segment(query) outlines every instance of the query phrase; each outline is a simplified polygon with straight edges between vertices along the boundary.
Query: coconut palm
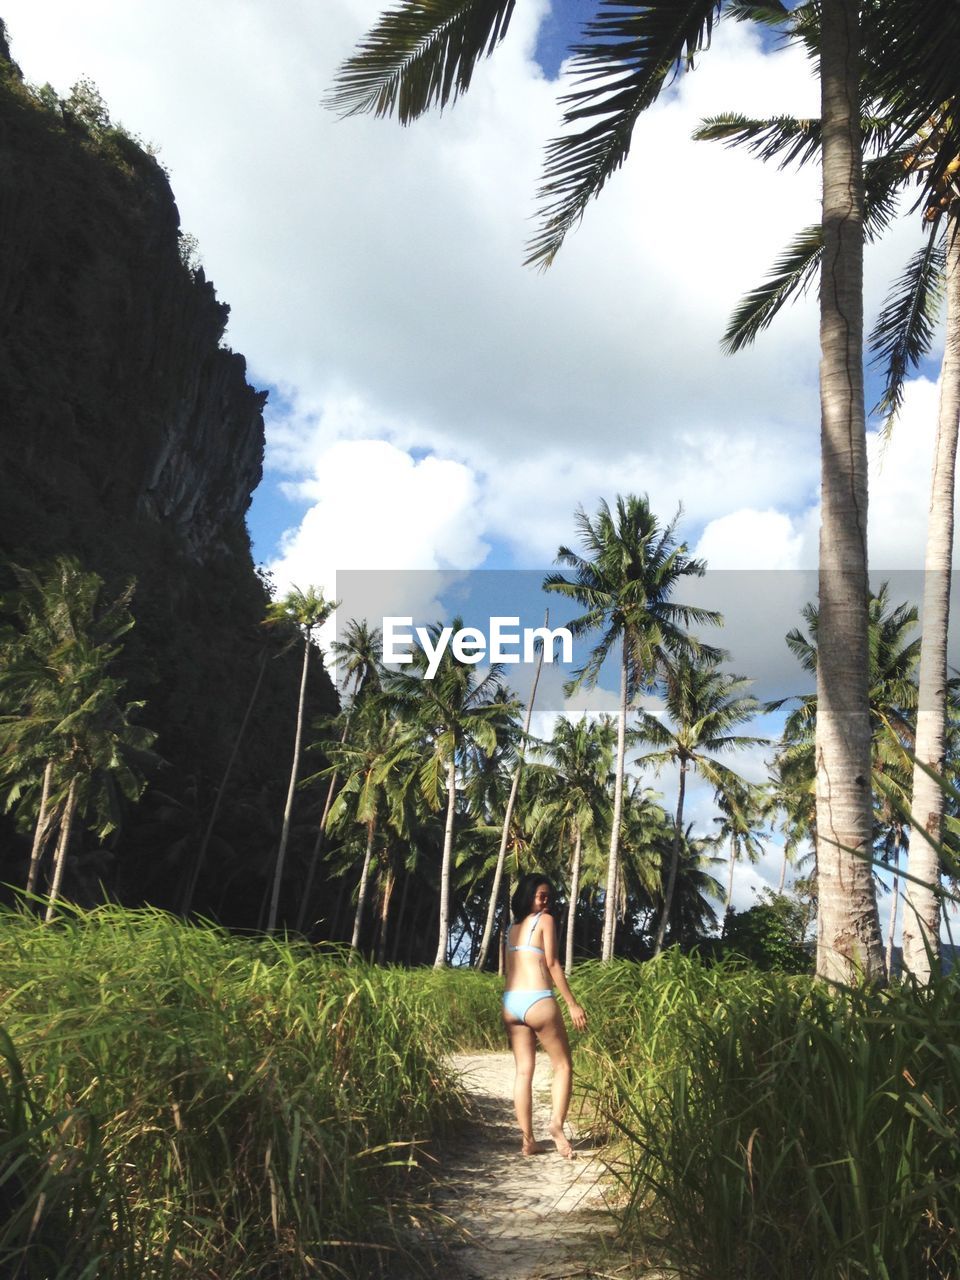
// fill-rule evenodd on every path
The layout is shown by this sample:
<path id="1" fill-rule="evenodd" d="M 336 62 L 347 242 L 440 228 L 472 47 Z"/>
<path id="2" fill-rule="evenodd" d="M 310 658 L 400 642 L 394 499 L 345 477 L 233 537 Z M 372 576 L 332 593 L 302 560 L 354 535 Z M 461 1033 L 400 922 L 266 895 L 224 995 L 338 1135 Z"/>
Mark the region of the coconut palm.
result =
<path id="1" fill-rule="evenodd" d="M 761 737 L 733 733 L 734 729 L 755 717 L 761 709 L 756 699 L 743 693 L 749 682 L 743 677 L 724 673 L 716 663 L 682 653 L 663 670 L 664 702 L 670 725 L 643 711 L 639 713 L 636 738 L 657 748 L 639 758 L 639 763 L 654 764 L 658 769 L 669 763 L 679 766 L 679 783 L 673 842 L 663 896 L 663 907 L 654 942 L 654 955 L 662 949 L 670 915 L 680 857 L 687 772 L 694 770 L 702 775 L 718 793 L 738 794 L 745 784 L 730 767 L 714 758 L 714 754 L 764 743 Z"/>
<path id="2" fill-rule="evenodd" d="M 366 840 L 350 948 L 357 951 L 367 898 L 376 840 L 384 825 L 391 824 L 400 837 L 407 833 L 406 815 L 402 801 L 403 790 L 413 776 L 412 764 L 419 758 L 419 745 L 407 727 L 393 717 L 380 699 L 370 699 L 362 704 L 354 717 L 349 738 L 334 745 L 327 745 L 324 750 L 331 762 L 328 772 L 336 772 L 343 781 L 330 810 L 330 824 L 360 823 L 365 832 Z M 390 862 L 387 856 L 384 867 L 389 871 Z M 388 893 L 385 900 L 389 911 Z"/>
<path id="3" fill-rule="evenodd" d="M 920 639 L 912 634 L 917 626 L 917 608 L 906 604 L 892 606 L 886 582 L 868 600 L 870 678 L 869 699 L 872 738 L 871 777 L 879 805 L 878 815 L 882 827 L 883 813 L 894 797 L 892 788 L 904 758 L 904 746 L 913 747 L 917 701 L 916 672 L 919 656 Z M 814 777 L 815 723 L 817 718 L 818 694 L 801 697 L 785 722 L 781 756 L 796 788 L 809 787 Z M 795 627 L 786 637 L 788 646 L 806 672 L 815 672 L 821 625 L 818 607 L 809 602 L 801 612 L 807 625 L 807 634 Z M 817 844 L 818 897 L 822 892 L 819 882 L 819 861 L 821 846 Z M 823 945 L 820 936 L 822 931 L 818 925 L 818 947 Z M 783 705 L 782 701 L 771 705 L 771 710 Z"/>
<path id="4" fill-rule="evenodd" d="M 572 846 L 566 938 L 565 971 L 569 977 L 572 970 L 577 906 L 581 888 L 581 870 L 584 841 L 596 842 L 610 815 L 608 784 L 613 764 L 614 722 L 607 716 L 591 721 L 585 716 L 574 722 L 561 716 L 557 722 L 550 742 L 541 745 L 538 752 L 549 768 L 541 774 L 542 783 L 533 814 L 535 825 L 534 839 L 539 842 L 542 832 L 551 828 L 569 836 Z"/>
<path id="5" fill-rule="evenodd" d="M 717 840 L 727 842 L 729 850 L 728 878 L 724 910 L 731 911 L 735 865 L 745 856 L 752 864 L 758 862 L 764 849 L 759 836 L 766 830 L 769 810 L 766 797 L 761 788 L 741 780 L 730 787 L 718 790 L 714 799 L 721 814 L 714 820 L 717 825 Z"/>
<path id="6" fill-rule="evenodd" d="M 678 516 L 663 527 L 650 509 L 646 497 L 617 497 L 615 516 L 604 500 L 592 521 L 580 507 L 575 518 L 585 556 L 561 545 L 556 561 L 575 570 L 572 580 L 557 572 L 544 578 L 544 589 L 561 593 L 587 610 L 566 625 L 576 637 L 600 630 L 602 635 L 583 667 L 576 671 L 567 689 L 595 685 L 606 657 L 619 648 L 620 705 L 601 960 L 610 961 L 613 953 L 618 854 L 622 809 L 628 708 L 640 692 L 650 689 L 673 657 L 691 649 L 705 651 L 685 630 L 692 625 L 721 622 L 717 613 L 670 600 L 674 587 L 685 578 L 703 576 L 705 563 L 687 556 L 685 545 L 677 543 L 675 533 Z"/>
<path id="7" fill-rule="evenodd" d="M 523 734 L 514 770 L 509 794 L 506 801 L 502 826 L 500 844 L 476 966 L 480 970 L 484 970 L 492 937 L 513 812 L 517 797 L 523 766 L 525 744 L 529 736 L 536 695 L 544 657 L 544 648 L 542 640 L 539 646 L 531 688 L 524 719 Z M 544 629 L 549 626 L 549 612 L 544 618 Z"/>
<path id="8" fill-rule="evenodd" d="M 294 629 L 294 633 L 303 638 L 303 657 L 291 770 L 274 873 L 272 892 L 266 929 L 267 933 L 272 933 L 276 927 L 279 899 L 300 761 L 309 659 L 314 629 L 325 622 L 337 605 L 325 600 L 322 591 L 310 585 L 305 592 L 294 586 L 282 599 L 273 602 L 268 609 L 266 621 L 270 625 L 278 625 Z"/>
<path id="9" fill-rule="evenodd" d="M 366 620 L 351 619 L 345 628 L 343 640 L 335 640 L 331 646 L 342 694 L 350 699 L 344 716 L 340 739 L 341 745 L 347 740 L 352 714 L 363 694 L 379 691 L 380 682 L 379 674 L 382 655 L 382 636 L 379 628 L 371 628 Z M 310 858 L 308 871 L 296 924 L 297 932 L 302 931 L 310 902 L 316 871 L 326 834 L 328 821 L 338 779 L 337 771 L 330 774 L 326 796 Z"/>
<path id="10" fill-rule="evenodd" d="M 85 572 L 74 558 L 62 556 L 40 571 L 11 564 L 20 589 L 4 601 L 4 609 L 15 621 L 4 636 L 7 661 L 0 683 L 0 696 L 12 710 L 0 716 L 0 778 L 10 798 L 29 802 L 31 791 L 39 793 L 36 834 L 28 884 L 34 886 L 44 833 L 60 822 L 46 916 L 49 921 L 61 889 L 68 851 L 77 819 L 91 823 L 102 839 L 119 826 L 124 804 L 138 800 L 145 784 L 143 770 L 157 759 L 149 751 L 156 735 L 134 721 L 144 703 L 123 701 L 124 682 L 111 671 L 122 651 L 121 639 L 135 624 L 128 608 L 134 591 L 132 583 L 111 600 L 102 599 L 103 582 L 97 574 Z"/>
<path id="11" fill-rule="evenodd" d="M 619 921 L 643 911 L 643 916 L 634 929 L 640 939 L 646 939 L 663 899 L 663 883 L 662 870 L 673 842 L 673 820 L 663 807 L 661 794 L 643 784 L 642 778 L 633 778 L 625 793 L 622 830 L 617 912 Z M 677 882 L 684 875 L 682 856 Z"/>
<path id="12" fill-rule="evenodd" d="M 867 23 L 863 83 L 867 103 L 861 126 L 869 154 L 865 164 L 865 226 L 871 239 L 888 226 L 903 188 L 918 182 L 927 190 L 919 201 L 925 240 L 893 286 L 869 340 L 877 362 L 884 366 L 885 390 L 873 412 L 884 413 L 890 430 L 902 402 L 905 378 L 930 348 L 936 329 L 936 315 L 945 296 L 947 338 L 942 362 L 926 548 L 916 750 L 913 778 L 913 809 L 921 837 L 912 846 L 904 943 L 904 965 L 922 980 L 929 980 L 931 959 L 939 954 L 939 860 L 944 790 L 937 783 L 945 754 L 947 661 L 956 459 L 960 420 L 960 154 L 950 154 L 951 138 L 957 139 L 953 98 L 934 103 L 923 95 L 931 59 L 926 58 L 919 74 L 905 65 L 894 79 L 890 77 L 889 50 L 876 36 L 878 9 Z M 823 240 L 820 226 L 802 231 L 778 263 L 771 277 L 745 297 L 732 317 L 725 340 L 732 351 L 752 342 L 785 302 L 805 289 L 819 268 Z M 763 157 L 802 164 L 817 154 L 821 121 L 788 119 L 754 120 L 727 114 L 708 121 L 696 136 L 747 145 Z M 813 55 L 818 51 L 820 34 L 816 8 L 806 4 L 791 21 Z M 912 112 L 913 135 L 902 123 Z M 917 102 L 930 104 L 926 111 L 916 112 Z"/>
<path id="13" fill-rule="evenodd" d="M 450 927 L 450 895 L 458 785 L 458 769 L 471 742 L 488 754 L 494 752 L 499 737 L 506 733 L 517 704 L 504 700 L 501 667 L 495 663 L 483 679 L 478 678 L 475 666 L 458 661 L 447 646 L 432 679 L 426 678 L 426 657 L 420 649 L 410 671 L 391 672 L 384 680 L 384 693 L 389 705 L 420 731 L 425 743 L 426 757 L 420 769 L 419 784 L 428 803 L 437 810 L 443 788 L 446 792 L 446 813 L 439 885 L 438 942 L 434 968 L 446 966 Z M 439 622 L 429 628 L 432 644 L 437 647 L 443 626 Z M 464 626 L 459 617 L 451 625 L 454 633 Z"/>

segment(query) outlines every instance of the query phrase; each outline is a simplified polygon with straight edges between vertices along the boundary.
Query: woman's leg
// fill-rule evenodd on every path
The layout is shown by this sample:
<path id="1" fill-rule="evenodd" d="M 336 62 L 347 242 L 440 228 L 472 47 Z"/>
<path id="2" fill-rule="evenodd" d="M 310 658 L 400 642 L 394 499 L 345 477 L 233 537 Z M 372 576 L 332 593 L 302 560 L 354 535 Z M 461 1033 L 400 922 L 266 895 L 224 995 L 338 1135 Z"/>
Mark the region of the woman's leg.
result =
<path id="1" fill-rule="evenodd" d="M 573 1151 L 564 1133 L 563 1127 L 569 1106 L 572 1088 L 572 1059 L 565 1027 L 557 1002 L 553 1000 L 543 1000 L 532 1006 L 527 1015 L 529 1021 L 549 1056 L 553 1073 L 551 1089 L 552 1101 L 552 1111 L 549 1130 L 559 1153 L 566 1158 L 572 1158 Z"/>
<path id="2" fill-rule="evenodd" d="M 524 1155 L 540 1154 L 545 1148 L 534 1140 L 532 1126 L 532 1082 L 535 1065 L 536 1044 L 533 1030 L 524 1024 L 505 1021 L 516 1064 L 516 1073 L 514 1087 L 514 1101 L 517 1120 L 522 1136 L 522 1150 Z"/>

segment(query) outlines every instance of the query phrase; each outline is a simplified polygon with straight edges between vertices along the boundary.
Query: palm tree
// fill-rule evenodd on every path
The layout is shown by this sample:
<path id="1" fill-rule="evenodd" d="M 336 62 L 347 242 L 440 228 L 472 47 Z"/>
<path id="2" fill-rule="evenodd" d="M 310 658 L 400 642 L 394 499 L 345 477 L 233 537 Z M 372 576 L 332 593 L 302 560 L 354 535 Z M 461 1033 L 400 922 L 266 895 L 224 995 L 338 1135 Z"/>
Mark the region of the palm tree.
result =
<path id="1" fill-rule="evenodd" d="M 913 809 L 921 838 L 914 842 L 910 858 L 908 888 L 909 911 L 904 923 L 904 966 L 924 982 L 930 977 L 930 959 L 939 956 L 939 847 L 945 794 L 936 777 L 943 773 L 946 727 L 947 645 L 949 622 L 956 462 L 960 420 L 960 156 L 954 156 L 921 201 L 924 242 L 894 284 L 869 340 L 877 361 L 884 365 L 885 390 L 873 412 L 887 414 L 887 430 L 891 429 L 901 404 L 906 377 L 931 347 L 941 300 L 946 299 L 946 342 L 941 368 L 925 559 L 916 756 L 913 772 Z M 865 164 L 867 234 L 874 237 L 889 225 L 900 191 L 936 168 L 954 112 L 951 102 L 938 108 L 913 137 L 890 143 L 906 94 L 899 83 L 894 101 L 873 100 L 862 120 L 863 137 L 875 153 Z M 823 245 L 820 226 L 801 231 L 766 281 L 740 301 L 724 338 L 731 352 L 751 343 L 785 303 L 804 290 L 819 268 Z M 729 114 L 706 121 L 695 137 L 747 145 L 766 159 L 782 155 L 802 165 L 816 154 L 821 122 L 786 118 L 759 121 Z M 814 14 L 799 23 L 799 32 L 814 54 L 819 46 L 819 29 Z M 864 85 L 871 90 L 871 67 L 867 65 Z"/>
<path id="2" fill-rule="evenodd" d="M 313 630 L 324 623 L 337 604 L 326 601 L 322 592 L 311 586 L 304 591 L 294 587 L 280 600 L 273 602 L 267 612 L 267 624 L 291 626 L 303 637 L 303 659 L 297 711 L 293 756 L 274 875 L 271 900 L 266 929 L 267 933 L 273 933 L 276 925 L 281 885 L 300 761 L 309 659 Z"/>
<path id="3" fill-rule="evenodd" d="M 420 770 L 420 785 L 429 805 L 437 810 L 444 779 L 447 801 L 439 891 L 438 943 L 434 968 L 446 966 L 450 927 L 450 893 L 458 783 L 458 767 L 470 742 L 489 754 L 496 748 L 498 736 L 506 732 L 517 704 L 504 700 L 500 666 L 494 664 L 483 679 L 478 679 L 475 667 L 458 661 L 447 647 L 432 678 L 426 678 L 426 659 L 421 649 L 410 672 L 392 672 L 384 682 L 385 696 L 390 704 L 424 735 L 427 756 Z M 429 628 L 432 644 L 437 647 L 443 624 L 437 623 Z M 454 633 L 464 626 L 459 617 L 451 623 Z"/>
<path id="4" fill-rule="evenodd" d="M 716 837 L 693 835 L 691 823 L 681 832 L 678 842 L 675 828 L 669 832 L 668 841 L 671 848 L 678 846 L 678 865 L 674 891 L 671 898 L 667 932 L 671 943 L 687 948 L 691 947 L 708 932 L 715 930 L 719 922 L 711 901 L 719 903 L 723 898 L 723 887 L 707 868 L 721 860 L 715 855 Z"/>
<path id="5" fill-rule="evenodd" d="M 593 721 L 584 716 L 575 722 L 562 717 L 557 722 L 550 742 L 538 748 L 548 767 L 542 775 L 543 784 L 532 814 L 535 822 L 534 839 L 539 843 L 543 831 L 549 829 L 569 832 L 572 840 L 566 937 L 565 970 L 568 976 L 572 973 L 576 916 L 581 887 L 581 868 L 584 840 L 595 842 L 609 817 L 609 796 L 607 786 L 613 763 L 614 728 L 612 720 L 605 716 Z"/>
<path id="6" fill-rule="evenodd" d="M 728 788 L 722 788 L 716 792 L 715 800 L 721 815 L 714 820 L 718 825 L 717 839 L 729 842 L 729 859 L 727 888 L 724 911 L 731 911 L 735 864 L 745 856 L 753 863 L 758 862 L 763 850 L 759 837 L 767 824 L 767 814 L 766 797 L 759 787 L 741 781 Z"/>
<path id="7" fill-rule="evenodd" d="M 357 894 L 357 902 L 350 945 L 353 952 L 358 949 L 361 929 L 367 898 L 376 839 L 385 821 L 393 824 L 399 835 L 405 834 L 402 805 L 399 801 L 399 780 L 404 767 L 419 756 L 419 745 L 408 728 L 394 717 L 380 700 L 373 699 L 363 703 L 354 719 L 349 738 L 325 749 L 331 763 L 329 771 L 342 776 L 342 784 L 330 810 L 330 824 L 341 825 L 347 821 L 361 824 L 366 834 L 365 850 Z"/>
<path id="8" fill-rule="evenodd" d="M 906 604 L 891 606 L 886 582 L 868 599 L 869 653 L 869 700 L 871 731 L 871 780 L 881 798 L 890 796 L 889 775 L 903 757 L 903 745 L 912 746 L 917 700 L 915 674 L 919 656 L 920 639 L 910 635 L 917 625 L 917 608 Z M 785 722 L 783 738 L 786 750 L 780 753 L 792 769 L 795 787 L 805 778 L 811 783 L 815 773 L 814 755 L 816 748 L 814 725 L 818 717 L 818 693 L 802 697 Z M 815 672 L 822 627 L 819 609 L 809 602 L 802 611 L 808 634 L 795 627 L 786 638 L 788 646 L 806 672 Z M 818 914 L 818 949 L 824 946 L 822 916 Z M 823 844 L 817 843 L 818 899 L 821 894 L 819 861 Z M 782 701 L 770 706 L 771 710 L 783 705 Z M 870 840 L 873 849 L 873 821 Z"/>
<path id="9" fill-rule="evenodd" d="M 85 572 L 74 558 L 60 556 L 42 571 L 11 564 L 20 588 L 14 597 L 5 601 L 6 611 L 15 616 L 16 641 L 8 630 L 5 647 L 11 659 L 0 681 L 0 695 L 16 697 L 16 711 L 0 716 L 0 773 L 7 787 L 20 796 L 30 793 L 30 781 L 23 774 L 35 771 L 34 788 L 40 787 L 39 810 L 28 884 L 34 887 L 44 834 L 58 819 L 60 827 L 46 917 L 51 920 L 61 889 L 66 860 L 77 816 L 92 823 L 102 839 L 119 826 L 123 805 L 138 799 L 145 784 L 142 770 L 157 759 L 149 752 L 156 735 L 133 720 L 144 704 L 123 701 L 124 682 L 111 671 L 122 650 L 121 638 L 135 625 L 128 607 L 133 594 L 132 582 L 109 602 L 102 599 L 103 582 L 97 574 Z"/>
<path id="10" fill-rule="evenodd" d="M 661 794 L 643 785 L 641 778 L 634 778 L 625 794 L 618 889 L 618 919 L 628 918 L 631 909 L 644 911 L 644 918 L 637 932 L 645 938 L 662 902 L 664 885 L 662 871 L 673 843 L 673 821 L 663 807 Z M 678 872 L 678 884 L 682 882 L 683 864 L 681 853 L 681 866 Z"/>
<path id="11" fill-rule="evenodd" d="M 673 655 L 692 649 L 706 651 L 684 631 L 692 624 L 720 623 L 720 616 L 714 612 L 672 602 L 669 598 L 676 584 L 685 578 L 703 576 L 704 562 L 687 557 L 685 545 L 676 543 L 675 530 L 679 514 L 667 525 L 662 527 L 650 508 L 646 497 L 617 497 L 615 517 L 604 500 L 594 521 L 580 507 L 575 516 L 585 556 L 561 545 L 556 561 L 576 571 L 572 580 L 557 572 L 544 578 L 544 590 L 559 592 L 583 606 L 587 611 L 566 625 L 576 637 L 601 629 L 602 636 L 584 666 L 577 671 L 568 688 L 595 686 L 605 659 L 618 646 L 620 653 L 620 702 L 613 803 L 601 959 L 608 962 L 613 956 L 618 855 L 622 811 L 627 709 L 641 691 L 650 689 Z"/>
<path id="12" fill-rule="evenodd" d="M 525 745 L 529 736 L 535 699 L 544 658 L 544 646 L 541 640 L 525 714 L 522 738 L 504 811 L 500 843 L 490 894 L 487 913 L 476 966 L 481 971 L 485 968 L 493 931 L 512 818 L 523 767 Z M 544 630 L 549 626 L 549 611 L 544 618 Z"/>
<path id="13" fill-rule="evenodd" d="M 745 786 L 736 773 L 711 754 L 764 743 L 763 738 L 730 732 L 759 714 L 760 706 L 756 699 L 742 693 L 749 682 L 743 677 L 728 674 L 720 670 L 717 663 L 680 654 L 663 672 L 666 708 L 672 727 L 647 712 L 640 712 L 637 733 L 638 740 L 654 745 L 657 749 L 640 757 L 638 762 L 655 764 L 659 768 L 669 762 L 679 767 L 679 784 L 673 844 L 663 898 L 663 907 L 654 943 L 654 955 L 662 950 L 669 919 L 679 863 L 687 772 L 692 769 L 698 772 L 720 793 L 737 794 Z"/>
<path id="14" fill-rule="evenodd" d="M 344 639 L 334 641 L 331 647 L 344 697 L 350 695 L 350 700 L 343 722 L 340 740 L 341 745 L 347 741 L 353 710 L 359 706 L 363 692 L 376 692 L 379 688 L 379 676 L 382 653 L 382 635 L 378 628 L 370 628 L 366 620 L 350 619 L 344 631 Z M 327 792 L 310 858 L 308 873 L 302 896 L 296 924 L 297 932 L 302 931 L 311 898 L 316 869 L 324 842 L 338 778 L 336 770 L 330 774 Z"/>

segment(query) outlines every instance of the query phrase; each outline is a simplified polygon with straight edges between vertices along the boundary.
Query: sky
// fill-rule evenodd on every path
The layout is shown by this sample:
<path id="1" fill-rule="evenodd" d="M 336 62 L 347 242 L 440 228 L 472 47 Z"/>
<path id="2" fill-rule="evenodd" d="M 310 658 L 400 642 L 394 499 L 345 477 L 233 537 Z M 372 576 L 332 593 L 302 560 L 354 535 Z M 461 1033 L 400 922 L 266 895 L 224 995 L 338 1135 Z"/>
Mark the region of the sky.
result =
<path id="1" fill-rule="evenodd" d="M 625 493 L 644 493 L 664 521 L 682 506 L 679 533 L 713 570 L 802 570 L 816 566 L 819 470 L 816 298 L 813 294 L 786 311 L 753 350 L 728 358 L 719 342 L 730 309 L 765 273 L 789 237 L 818 217 L 818 173 L 789 173 L 689 135 L 702 117 L 721 112 L 818 114 L 817 85 L 801 52 L 775 49 L 748 25 L 722 21 L 693 73 L 681 77 L 638 124 L 629 156 L 546 273 L 522 265 L 532 231 L 543 144 L 558 132 L 562 52 L 581 4 L 519 0 L 507 40 L 479 70 L 465 99 L 408 127 L 366 117 L 341 119 L 321 105 L 338 65 L 377 16 L 380 1 L 158 0 L 2 0 L 13 54 L 31 83 L 51 82 L 63 96 L 81 75 L 94 79 L 116 120 L 156 148 L 170 175 L 184 230 L 196 236 L 203 268 L 232 310 L 226 341 L 246 356 L 251 383 L 268 391 L 265 475 L 248 515 L 256 560 L 269 566 L 278 586 L 316 584 L 336 595 L 336 574 L 351 570 L 542 570 L 551 567 L 559 544 L 575 541 L 573 513 Z M 875 573 L 921 567 L 941 336 L 932 359 L 908 386 L 901 421 L 886 446 L 871 434 L 870 557 Z M 905 216 L 865 257 L 868 324 L 919 237 L 919 225 Z"/>

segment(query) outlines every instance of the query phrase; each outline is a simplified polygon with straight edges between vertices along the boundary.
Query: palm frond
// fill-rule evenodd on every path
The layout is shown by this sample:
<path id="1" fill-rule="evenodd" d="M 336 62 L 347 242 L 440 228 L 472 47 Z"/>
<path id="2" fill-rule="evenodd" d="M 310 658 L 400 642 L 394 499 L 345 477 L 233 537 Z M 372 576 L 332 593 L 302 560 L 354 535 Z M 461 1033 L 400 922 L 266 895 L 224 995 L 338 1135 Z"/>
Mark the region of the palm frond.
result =
<path id="1" fill-rule="evenodd" d="M 396 115 L 402 125 L 409 123 L 435 105 L 446 106 L 469 88 L 477 62 L 489 55 L 506 34 L 516 0 L 403 0 L 380 15 L 378 22 L 360 42 L 354 54 L 341 65 L 325 105 L 345 116 L 371 112 L 378 116 Z"/>
<path id="2" fill-rule="evenodd" d="M 906 376 L 930 348 L 944 291 L 945 243 L 937 228 L 932 228 L 925 244 L 909 261 L 905 270 L 894 283 L 869 338 L 869 344 L 874 352 L 871 363 L 883 366 L 885 382 L 883 394 L 871 412 L 885 415 L 885 432 L 889 430 L 901 406 Z"/>
<path id="3" fill-rule="evenodd" d="M 910 173 L 904 164 L 906 152 L 902 150 L 892 150 L 864 162 L 864 230 L 866 238 L 872 242 L 888 228 L 898 210 L 900 193 L 910 178 Z"/>
<path id="4" fill-rule="evenodd" d="M 768 327 L 786 302 L 806 292 L 818 271 L 823 251 L 822 228 L 818 223 L 800 232 L 777 261 L 769 278 L 742 299 L 731 317 L 722 341 L 723 349 L 731 355 L 751 344 L 762 331 Z"/>
<path id="5" fill-rule="evenodd" d="M 755 3 L 750 0 L 731 0 L 727 7 L 729 16 L 739 21 L 753 21 L 769 26 L 780 27 L 790 19 L 790 10 L 779 0 L 771 0 Z"/>
<path id="6" fill-rule="evenodd" d="M 596 16 L 585 26 L 583 41 L 572 48 L 571 74 L 580 87 L 563 97 L 565 133 L 548 144 L 540 190 L 541 226 L 528 247 L 527 262 L 546 267 L 553 261 L 568 231 L 580 221 L 588 204 L 627 159 L 636 120 L 680 71 L 692 68 L 695 55 L 708 43 L 721 7 L 720 0 L 656 0 L 640 6 L 632 0 L 601 0 Z"/>
<path id="7" fill-rule="evenodd" d="M 794 162 L 801 166 L 819 158 L 821 143 L 821 123 L 819 119 L 805 119 L 788 116 L 777 116 L 765 120 L 750 118 L 738 113 L 723 113 L 703 120 L 691 136 L 698 141 L 721 141 L 726 147 L 745 146 L 749 152 L 764 161 L 778 158 L 780 169 Z"/>

